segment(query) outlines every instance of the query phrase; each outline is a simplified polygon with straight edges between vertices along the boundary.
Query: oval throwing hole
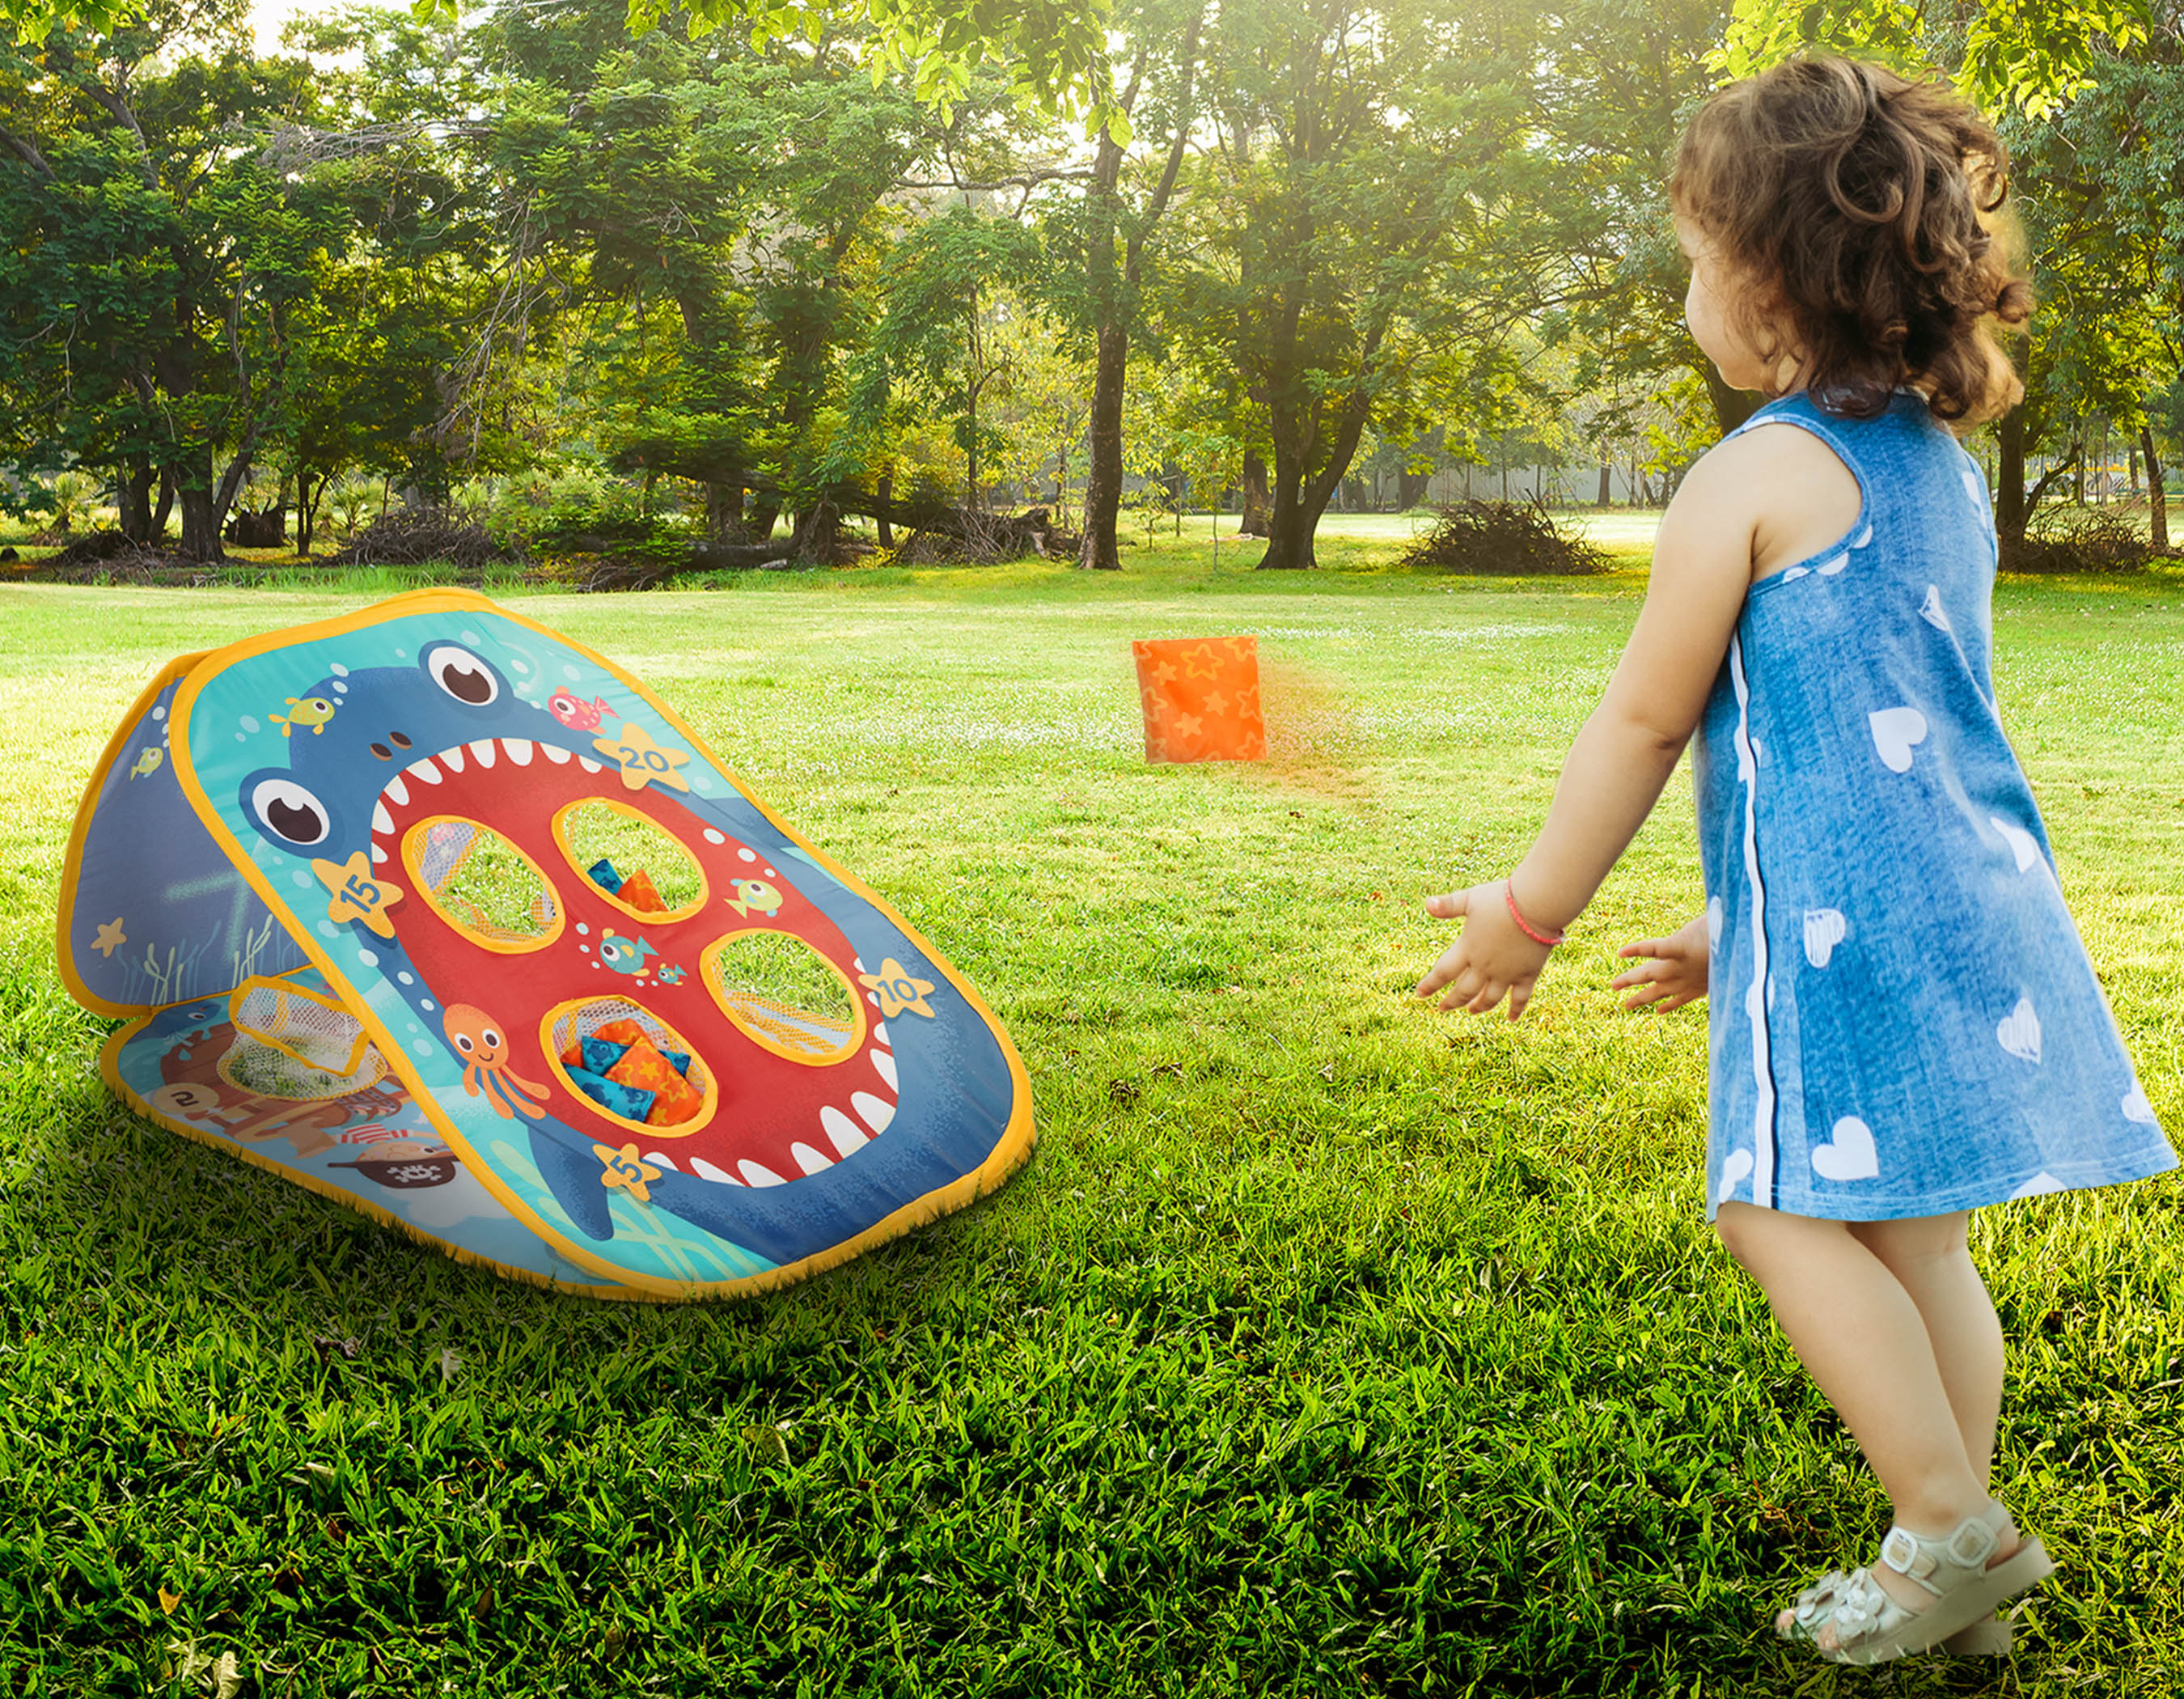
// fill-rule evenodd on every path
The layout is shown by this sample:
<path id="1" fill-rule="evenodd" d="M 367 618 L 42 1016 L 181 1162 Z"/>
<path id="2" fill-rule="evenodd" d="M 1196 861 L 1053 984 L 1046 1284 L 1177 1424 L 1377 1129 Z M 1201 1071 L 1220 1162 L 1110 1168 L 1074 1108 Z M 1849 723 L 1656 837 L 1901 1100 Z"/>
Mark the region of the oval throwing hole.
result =
<path id="1" fill-rule="evenodd" d="M 481 822 L 442 815 L 419 822 L 404 834 L 401 855 L 415 891 L 440 918 L 473 942 L 500 954 L 522 954 L 544 948 L 560 934 L 565 921 L 564 907 L 543 872 L 521 850 Z"/>
<path id="2" fill-rule="evenodd" d="M 650 1139 L 677 1139 L 697 1133 L 710 1121 L 719 1103 L 718 1081 L 675 1028 L 625 995 L 611 994 L 560 1004 L 545 1016 L 539 1027 L 542 1046 L 560 1085 L 574 1101 L 610 1123 Z M 632 1108 L 638 1106 L 613 1091 L 602 1092 L 596 1081 L 628 1091 L 650 1092 L 643 1116 L 622 1113 L 603 1096 Z M 655 1055 L 632 1059 L 628 1051 L 639 1035 Z M 620 1055 L 584 1051 L 587 1043 L 622 1048 Z M 682 1095 L 682 1086 L 695 1095 L 694 1103 Z M 688 1059 L 681 1068 L 674 1066 L 677 1056 Z M 580 1083 L 577 1072 L 592 1077 Z"/>
<path id="3" fill-rule="evenodd" d="M 708 900 L 709 886 L 699 863 L 680 840 L 650 816 L 626 804 L 604 798 L 582 798 L 559 810 L 552 821 L 553 835 L 575 873 L 604 900 L 637 920 L 666 923 L 686 919 L 701 911 Z M 650 900 L 638 892 L 649 888 Z"/>
<path id="4" fill-rule="evenodd" d="M 854 1053 L 866 1035 L 864 1006 L 842 970 L 794 933 L 754 929 L 728 933 L 705 948 L 701 958 L 701 977 L 720 1009 L 739 1030 L 767 1050 L 794 1061 L 816 1066 L 836 1062 Z"/>

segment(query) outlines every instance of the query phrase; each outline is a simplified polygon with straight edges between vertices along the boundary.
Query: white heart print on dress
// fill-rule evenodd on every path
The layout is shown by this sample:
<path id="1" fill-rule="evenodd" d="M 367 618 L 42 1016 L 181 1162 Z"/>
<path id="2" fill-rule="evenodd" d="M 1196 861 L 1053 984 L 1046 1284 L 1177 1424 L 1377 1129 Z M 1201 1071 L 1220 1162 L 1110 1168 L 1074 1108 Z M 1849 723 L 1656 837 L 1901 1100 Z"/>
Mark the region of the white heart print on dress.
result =
<path id="1" fill-rule="evenodd" d="M 2014 1200 L 2059 1192 L 2066 1189 L 2063 1183 L 2043 1169 L 2009 1195 Z"/>
<path id="2" fill-rule="evenodd" d="M 2135 1084 L 2131 1091 L 2121 1098 L 2120 1111 L 2126 1118 L 2137 1123 L 2151 1126 L 2158 1124 L 2157 1117 L 2142 1087 Z"/>
<path id="3" fill-rule="evenodd" d="M 1724 908 L 1720 896 L 1710 897 L 1708 905 L 1706 918 L 1710 948 L 1718 946 L 1723 933 L 1725 920 Z"/>
<path id="4" fill-rule="evenodd" d="M 1983 515 L 1987 511 L 1987 501 L 1982 480 L 1979 473 L 1968 465 L 1960 469 L 1961 475 L 1965 493 L 1975 508 Z"/>
<path id="5" fill-rule="evenodd" d="M 1814 1146 L 1810 1153 L 1811 1167 L 1823 1178 L 1841 1183 L 1876 1178 L 1880 1171 L 1875 1138 L 1867 1124 L 1853 1116 L 1837 1120 L 1832 1129 L 1832 1143 Z"/>
<path id="6" fill-rule="evenodd" d="M 2036 1064 L 2041 1061 L 2042 1028 L 2030 998 L 2020 998 L 2010 1014 L 1997 1025 L 1997 1039 L 2006 1052 L 2022 1060 Z"/>
<path id="7" fill-rule="evenodd" d="M 1754 1156 L 1751 1150 L 1740 1149 L 1731 1153 L 1724 1161 L 1717 1194 L 1717 1205 L 1732 1200 L 1737 1188 L 1754 1170 Z"/>
<path id="8" fill-rule="evenodd" d="M 1869 722 L 1876 749 L 1885 766 L 1898 774 L 1909 771 L 1913 762 L 1913 749 L 1925 739 L 1929 728 L 1925 717 L 1914 707 L 1901 705 L 1869 714 Z"/>
<path id="9" fill-rule="evenodd" d="M 2029 831 L 1994 816 L 1990 816 L 1990 823 L 2004 839 L 2012 851 L 2018 872 L 2028 872 L 2040 857 L 2036 841 Z"/>
<path id="10" fill-rule="evenodd" d="M 1828 966 L 1835 947 L 1847 937 L 1847 922 L 1841 911 L 1830 908 L 1806 910 L 1803 919 L 1805 953 L 1809 962 L 1815 969 L 1824 969 Z"/>
<path id="11" fill-rule="evenodd" d="M 1930 584 L 1926 588 L 1925 597 L 1919 610 L 1920 616 L 1936 628 L 1944 632 L 1953 632 L 1942 604 L 1937 586 Z"/>

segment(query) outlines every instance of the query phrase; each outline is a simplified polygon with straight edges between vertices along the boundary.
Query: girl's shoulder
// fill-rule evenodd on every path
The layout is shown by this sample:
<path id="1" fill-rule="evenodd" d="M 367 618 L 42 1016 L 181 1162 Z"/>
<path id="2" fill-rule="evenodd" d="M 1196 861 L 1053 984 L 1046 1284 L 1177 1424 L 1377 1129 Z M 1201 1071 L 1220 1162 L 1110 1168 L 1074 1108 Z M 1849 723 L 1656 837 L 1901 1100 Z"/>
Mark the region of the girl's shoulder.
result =
<path id="1" fill-rule="evenodd" d="M 1866 507 L 1866 491 L 1853 458 L 1827 433 L 1809 428 L 1806 421 L 1814 409 L 1793 410 L 1776 402 L 1730 433 L 1693 470 L 1703 488 L 1750 505 L 1751 577 L 1754 582 L 1824 550 L 1855 530 Z"/>

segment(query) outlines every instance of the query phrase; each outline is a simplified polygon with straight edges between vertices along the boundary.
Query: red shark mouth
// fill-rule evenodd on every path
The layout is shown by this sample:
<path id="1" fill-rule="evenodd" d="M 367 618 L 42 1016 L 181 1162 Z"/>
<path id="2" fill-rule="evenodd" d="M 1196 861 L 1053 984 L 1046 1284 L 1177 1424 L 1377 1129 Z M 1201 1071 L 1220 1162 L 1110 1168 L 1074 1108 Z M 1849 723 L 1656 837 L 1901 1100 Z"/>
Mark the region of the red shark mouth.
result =
<path id="1" fill-rule="evenodd" d="M 794 1060 L 758 1041 L 730 1017 L 701 959 L 718 939 L 750 929 L 786 933 L 811 948 L 851 984 L 864 966 L 834 924 L 776 874 L 773 882 L 787 893 L 777 916 L 731 916 L 717 908 L 755 863 L 773 875 L 763 855 L 705 823 L 672 797 L 599 783 L 607 766 L 549 743 L 507 737 L 479 738 L 415 758 L 386 781 L 371 811 L 370 861 L 404 891 L 387 911 L 409 964 L 387 967 L 402 984 L 428 994 L 420 1006 L 437 1024 L 448 1003 L 474 1005 L 490 1015 L 507 1039 L 501 1067 L 550 1088 L 547 1113 L 610 1150 L 636 1145 L 643 1160 L 717 1184 L 772 1187 L 828 1171 L 888 1131 L 899 1099 L 897 1067 L 886 1027 L 867 1012 L 852 1048 L 821 1061 Z M 682 1041 L 716 1086 L 716 1106 L 696 1131 L 645 1125 L 610 1114 L 568 1083 L 544 1037 L 553 1012 L 575 1004 L 617 1000 L 631 1002 Z M 482 939 L 448 922 L 409 877 L 404 847 L 419 825 L 443 816 L 466 821 L 510 843 L 542 872 L 560 922 L 540 944 L 525 950 Z M 569 804 L 606 798 L 643 814 L 688 853 L 707 883 L 704 905 L 683 920 L 632 915 L 609 900 L 556 842 L 550 822 Z M 601 970 L 596 944 L 609 931 L 644 937 L 659 953 L 643 977 Z"/>

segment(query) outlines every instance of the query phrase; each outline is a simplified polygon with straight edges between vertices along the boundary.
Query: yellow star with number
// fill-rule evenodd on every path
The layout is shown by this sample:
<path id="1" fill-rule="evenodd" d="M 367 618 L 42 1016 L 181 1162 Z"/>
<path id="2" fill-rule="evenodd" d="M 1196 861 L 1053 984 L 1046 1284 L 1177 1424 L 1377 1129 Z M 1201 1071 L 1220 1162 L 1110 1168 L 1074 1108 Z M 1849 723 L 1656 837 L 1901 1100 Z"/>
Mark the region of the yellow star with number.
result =
<path id="1" fill-rule="evenodd" d="M 92 947 L 99 950 L 103 956 L 109 960 L 115 950 L 127 943 L 123 930 L 125 916 L 118 916 L 111 922 L 98 927 Z"/>
<path id="2" fill-rule="evenodd" d="M 619 1151 L 601 1144 L 593 1144 L 593 1152 L 605 1165 L 601 1181 L 607 1189 L 623 1189 L 637 1204 L 649 1203 L 649 1184 L 659 1178 L 661 1171 L 639 1160 L 638 1145 L 632 1142 L 623 1146 Z"/>
<path id="3" fill-rule="evenodd" d="M 311 870 L 331 893 L 326 917 L 337 925 L 359 920 L 380 938 L 392 939 L 394 928 L 384 911 L 404 895 L 401 888 L 371 873 L 364 850 L 354 851 L 344 864 L 314 857 Z"/>
<path id="4" fill-rule="evenodd" d="M 926 1000 L 926 994 L 936 989 L 934 983 L 913 977 L 893 957 L 885 958 L 878 974 L 860 974 L 860 983 L 877 997 L 883 1019 L 892 1020 L 905 1011 L 934 1019 L 934 1011 Z"/>
<path id="5" fill-rule="evenodd" d="M 614 737 L 602 736 L 594 740 L 594 748 L 617 764 L 626 788 L 636 792 L 652 782 L 686 794 L 690 788 L 688 781 L 676 770 L 692 759 L 688 751 L 657 744 L 643 725 L 624 722 L 619 733 Z"/>

